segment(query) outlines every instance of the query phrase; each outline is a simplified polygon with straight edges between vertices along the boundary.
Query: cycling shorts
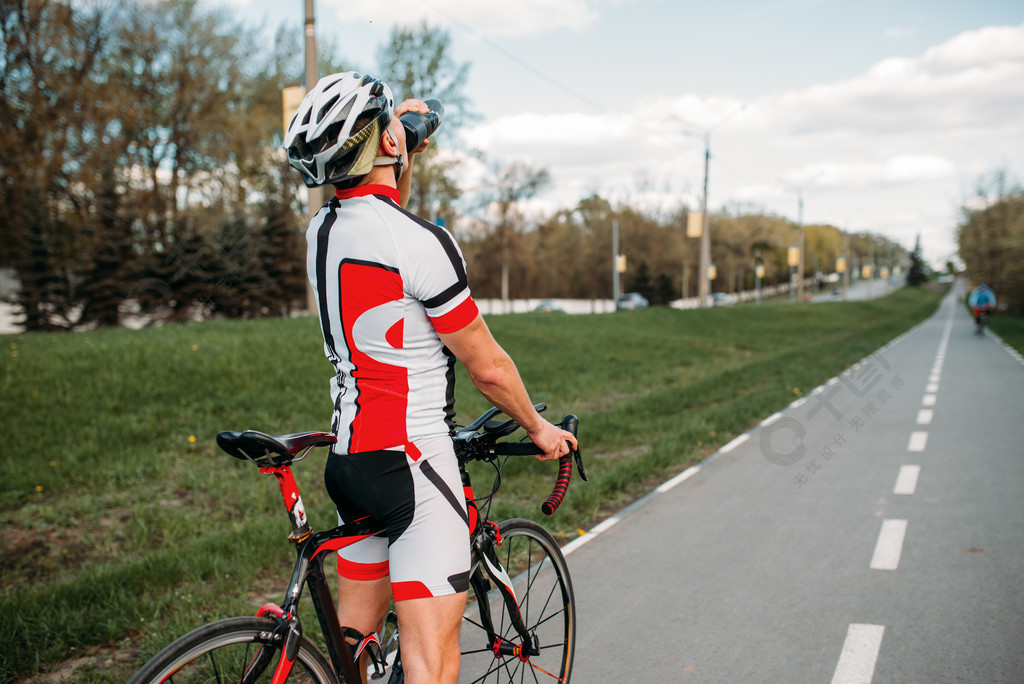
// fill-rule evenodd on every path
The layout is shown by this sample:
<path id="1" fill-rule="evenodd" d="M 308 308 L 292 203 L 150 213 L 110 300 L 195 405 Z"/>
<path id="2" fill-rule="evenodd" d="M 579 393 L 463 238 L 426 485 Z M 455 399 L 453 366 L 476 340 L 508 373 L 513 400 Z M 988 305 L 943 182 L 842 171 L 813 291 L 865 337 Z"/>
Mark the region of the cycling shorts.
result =
<path id="1" fill-rule="evenodd" d="M 418 439 L 415 445 L 420 453 L 415 459 L 400 449 L 329 456 L 324 474 L 327 491 L 336 505 L 342 523 L 370 515 L 387 525 L 386 535 L 366 538 L 339 551 L 338 568 L 340 576 L 355 580 L 381 579 L 390 576 L 394 601 L 454 594 L 467 591 L 470 566 L 469 521 L 458 465 L 449 436 Z"/>

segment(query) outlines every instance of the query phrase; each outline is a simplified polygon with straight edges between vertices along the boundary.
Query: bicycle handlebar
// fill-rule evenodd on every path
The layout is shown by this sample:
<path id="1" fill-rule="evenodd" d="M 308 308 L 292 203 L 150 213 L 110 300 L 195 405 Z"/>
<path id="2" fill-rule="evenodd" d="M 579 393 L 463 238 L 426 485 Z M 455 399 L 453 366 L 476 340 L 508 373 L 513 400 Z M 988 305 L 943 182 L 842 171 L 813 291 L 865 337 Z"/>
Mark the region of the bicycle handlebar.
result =
<path id="1" fill-rule="evenodd" d="M 488 421 L 500 411 L 492 408 L 470 425 L 458 431 L 455 444 L 465 444 L 465 457 L 470 459 L 491 460 L 498 455 L 538 455 L 544 452 L 533 442 L 497 442 L 497 438 L 509 434 L 520 426 L 511 420 L 497 426 L 488 425 Z M 570 447 L 569 453 L 560 457 L 558 474 L 551 494 L 541 506 L 542 512 L 548 516 L 553 515 L 561 504 L 567 491 L 571 477 L 574 459 L 583 482 L 588 480 L 583 464 L 580 450 Z M 559 425 L 576 436 L 578 432 L 579 420 L 577 416 L 568 413 Z M 543 405 L 538 405 L 538 409 L 543 411 Z M 482 427 L 484 432 L 477 432 Z"/>

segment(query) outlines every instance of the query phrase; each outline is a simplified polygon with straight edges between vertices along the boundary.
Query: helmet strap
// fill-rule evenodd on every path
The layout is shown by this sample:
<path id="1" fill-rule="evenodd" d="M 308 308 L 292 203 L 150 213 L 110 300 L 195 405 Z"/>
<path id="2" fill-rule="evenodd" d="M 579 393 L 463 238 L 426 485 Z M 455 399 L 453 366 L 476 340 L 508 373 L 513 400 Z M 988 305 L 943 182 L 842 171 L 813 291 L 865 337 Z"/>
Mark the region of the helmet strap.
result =
<path id="1" fill-rule="evenodd" d="M 401 177 L 404 164 L 404 159 L 402 153 L 395 156 L 379 156 L 375 158 L 374 166 L 381 166 L 394 165 L 396 181 Z M 385 130 L 385 134 L 389 136 L 397 149 L 397 140 L 390 130 Z"/>

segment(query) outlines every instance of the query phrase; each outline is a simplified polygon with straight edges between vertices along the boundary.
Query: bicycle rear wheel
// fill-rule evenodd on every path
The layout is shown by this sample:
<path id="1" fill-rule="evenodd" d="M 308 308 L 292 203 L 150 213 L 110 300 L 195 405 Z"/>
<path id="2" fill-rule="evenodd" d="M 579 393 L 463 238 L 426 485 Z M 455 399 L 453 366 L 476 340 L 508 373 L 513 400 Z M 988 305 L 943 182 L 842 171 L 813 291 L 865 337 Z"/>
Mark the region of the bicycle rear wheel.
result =
<path id="1" fill-rule="evenodd" d="M 566 562 L 554 538 L 540 524 L 524 519 L 510 519 L 498 525 L 503 542 L 494 549 L 511 579 L 524 621 L 530 633 L 536 635 L 539 654 L 522 659 L 513 655 L 501 655 L 494 652 L 480 615 L 480 601 L 489 604 L 493 629 L 500 637 L 518 645 L 522 640 L 511 623 L 507 607 L 499 591 L 491 586 L 484 596 L 476 596 L 472 587 L 460 635 L 461 657 L 459 684 L 483 684 L 503 682 L 569 682 L 575 643 L 575 607 L 573 590 Z M 475 567 L 473 575 L 485 576 L 481 567 Z"/>
<path id="2" fill-rule="evenodd" d="M 272 638 L 277 624 L 273 618 L 241 617 L 226 619 L 203 626 L 174 641 L 152 659 L 130 680 L 129 684 L 167 683 L 172 684 L 210 684 L 228 682 L 251 684 L 271 681 L 280 656 L 281 642 Z M 344 680 L 336 675 L 332 667 L 320 652 L 303 636 L 299 642 L 294 665 L 287 681 L 297 683 L 344 684 Z"/>

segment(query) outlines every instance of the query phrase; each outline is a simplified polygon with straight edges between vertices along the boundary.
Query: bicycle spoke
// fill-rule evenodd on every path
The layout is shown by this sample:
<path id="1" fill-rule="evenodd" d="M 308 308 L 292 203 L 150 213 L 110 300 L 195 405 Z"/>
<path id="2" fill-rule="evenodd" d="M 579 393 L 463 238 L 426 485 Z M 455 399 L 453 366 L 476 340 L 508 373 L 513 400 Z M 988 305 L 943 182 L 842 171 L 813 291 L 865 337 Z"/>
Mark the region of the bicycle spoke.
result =
<path id="1" fill-rule="evenodd" d="M 213 668 L 215 679 L 218 683 L 222 681 L 217 665 L 215 656 L 217 652 L 211 651 L 208 655 L 211 667 Z"/>
<path id="2" fill-rule="evenodd" d="M 547 609 L 550 604 L 551 600 L 554 595 L 555 591 L 559 587 L 556 585 L 552 585 L 552 587 L 541 611 L 540 610 L 540 615 L 544 615 Z M 534 628 L 537 626 L 535 624 Z M 537 623 L 538 625 L 541 623 Z M 525 616 L 524 621 L 525 623 Z"/>

